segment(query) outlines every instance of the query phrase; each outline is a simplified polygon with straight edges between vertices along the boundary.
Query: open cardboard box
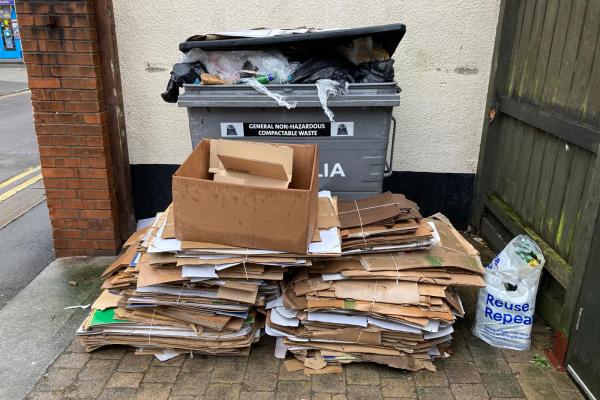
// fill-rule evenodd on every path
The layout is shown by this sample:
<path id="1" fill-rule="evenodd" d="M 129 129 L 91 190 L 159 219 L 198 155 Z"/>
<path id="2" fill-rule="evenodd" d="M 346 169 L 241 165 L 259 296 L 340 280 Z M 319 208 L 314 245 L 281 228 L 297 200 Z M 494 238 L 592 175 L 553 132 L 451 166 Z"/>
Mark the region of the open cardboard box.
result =
<path id="1" fill-rule="evenodd" d="M 318 208 L 318 185 L 317 146 L 313 144 L 303 145 L 285 144 L 293 149 L 292 179 L 288 188 L 257 187 L 214 181 L 209 171 L 210 163 L 210 139 L 203 139 L 175 173 L 173 179 L 173 206 L 176 237 L 181 240 L 205 242 L 260 249 L 268 249 L 294 253 L 305 254 L 315 231 Z"/>
<path id="2" fill-rule="evenodd" d="M 288 188 L 292 178 L 293 158 L 293 149 L 286 145 L 242 141 L 236 140 L 211 140 L 209 173 L 213 173 L 213 181 L 252 186 Z"/>

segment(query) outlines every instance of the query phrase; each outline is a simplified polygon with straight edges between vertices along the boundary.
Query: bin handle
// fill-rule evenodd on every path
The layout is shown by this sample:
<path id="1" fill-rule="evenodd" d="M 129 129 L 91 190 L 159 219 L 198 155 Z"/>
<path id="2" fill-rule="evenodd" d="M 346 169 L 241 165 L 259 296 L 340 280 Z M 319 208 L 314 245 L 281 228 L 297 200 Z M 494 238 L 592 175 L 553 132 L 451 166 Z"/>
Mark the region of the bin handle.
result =
<path id="1" fill-rule="evenodd" d="M 397 123 L 396 119 L 393 115 L 391 119 L 392 121 L 392 140 L 390 154 L 390 159 L 385 161 L 385 164 L 384 177 L 388 177 L 392 175 L 393 169 L 392 167 L 393 161 L 394 150 L 395 144 L 396 131 Z"/>

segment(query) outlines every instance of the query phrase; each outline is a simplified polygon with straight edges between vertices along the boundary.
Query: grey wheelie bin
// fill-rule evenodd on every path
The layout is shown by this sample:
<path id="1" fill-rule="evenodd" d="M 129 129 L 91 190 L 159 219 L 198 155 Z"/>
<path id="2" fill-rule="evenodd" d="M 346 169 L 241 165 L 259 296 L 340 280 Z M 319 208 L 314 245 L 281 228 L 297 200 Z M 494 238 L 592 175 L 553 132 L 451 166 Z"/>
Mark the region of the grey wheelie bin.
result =
<path id="1" fill-rule="evenodd" d="M 266 85 L 271 92 L 285 96 L 288 102 L 297 102 L 296 107 L 291 109 L 279 106 L 276 101 L 247 85 L 211 85 L 190 84 L 184 85 L 185 92 L 179 96 L 178 105 L 187 108 L 192 142 L 194 148 L 202 138 L 226 138 L 231 139 L 299 143 L 318 143 L 320 188 L 346 199 L 361 198 L 381 192 L 384 175 L 390 173 L 396 132 L 396 123 L 392 115 L 393 108 L 400 103 L 400 90 L 395 82 L 379 83 L 350 83 L 346 94 L 329 97 L 327 104 L 334 114 L 334 122 L 330 121 L 324 113 L 314 84 L 272 84 Z M 336 32 L 342 32 L 342 36 L 359 35 L 360 31 L 371 29 L 367 34 L 374 35 L 387 33 L 374 27 L 318 33 L 331 41 Z M 383 36 L 393 51 L 404 33 L 404 26 L 400 25 L 401 35 Z M 240 43 L 245 43 L 250 39 L 237 39 L 238 44 L 222 45 L 215 50 L 237 49 Z M 258 47 L 265 44 L 252 39 L 254 47 L 243 46 L 244 49 Z M 220 43 L 202 42 L 198 46 L 218 46 Z M 292 35 L 296 41 L 307 35 Z M 180 44 L 180 50 L 184 44 L 190 47 L 189 42 Z M 231 40 L 220 40 L 215 42 L 231 42 Z M 388 152 L 388 143 L 392 148 Z"/>

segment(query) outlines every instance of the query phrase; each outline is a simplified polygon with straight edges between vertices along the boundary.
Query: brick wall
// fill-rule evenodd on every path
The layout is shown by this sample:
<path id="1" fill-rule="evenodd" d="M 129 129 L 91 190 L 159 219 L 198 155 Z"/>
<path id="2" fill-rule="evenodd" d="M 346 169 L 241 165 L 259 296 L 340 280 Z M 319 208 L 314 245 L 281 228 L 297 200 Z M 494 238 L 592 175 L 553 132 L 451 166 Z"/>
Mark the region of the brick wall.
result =
<path id="1" fill-rule="evenodd" d="M 29 78 L 36 131 L 51 223 L 53 230 L 54 246 L 57 257 L 65 256 L 114 254 L 121 244 L 122 236 L 115 182 L 114 169 L 115 160 L 111 158 L 111 142 L 108 119 L 110 115 L 103 92 L 102 68 L 98 43 L 97 20 L 95 12 L 96 2 L 78 1 L 61 2 L 51 1 L 17 1 L 17 9 L 25 61 Z"/>

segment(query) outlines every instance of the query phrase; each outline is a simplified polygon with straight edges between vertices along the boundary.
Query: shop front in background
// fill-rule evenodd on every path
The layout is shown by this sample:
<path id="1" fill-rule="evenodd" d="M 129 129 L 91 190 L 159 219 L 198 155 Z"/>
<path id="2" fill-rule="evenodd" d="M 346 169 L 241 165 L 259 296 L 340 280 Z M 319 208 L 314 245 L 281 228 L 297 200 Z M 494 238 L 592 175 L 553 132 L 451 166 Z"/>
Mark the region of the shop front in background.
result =
<path id="1" fill-rule="evenodd" d="M 0 47 L 0 61 L 22 61 L 22 51 L 20 39 L 18 22 L 14 2 L 14 0 L 0 0 L 0 30 L 2 37 L 2 41 Z"/>

